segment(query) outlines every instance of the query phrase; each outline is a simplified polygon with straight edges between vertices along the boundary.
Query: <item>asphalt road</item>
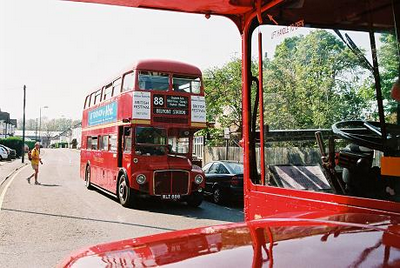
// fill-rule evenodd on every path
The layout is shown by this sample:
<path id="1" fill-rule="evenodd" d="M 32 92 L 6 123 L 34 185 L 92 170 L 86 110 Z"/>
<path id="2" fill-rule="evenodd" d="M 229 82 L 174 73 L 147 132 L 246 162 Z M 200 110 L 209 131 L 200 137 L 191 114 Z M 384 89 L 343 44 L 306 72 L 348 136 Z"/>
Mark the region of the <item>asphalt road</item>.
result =
<path id="1" fill-rule="evenodd" d="M 43 184 L 39 185 L 28 184 L 26 178 L 33 172 L 29 165 L 20 170 L 0 187 L 0 267 L 54 267 L 66 256 L 77 249 L 95 244 L 170 231 L 231 222 L 239 222 L 243 220 L 242 210 L 239 206 L 225 207 L 206 202 L 196 209 L 187 206 L 183 203 L 154 201 L 148 200 L 138 209 L 130 209 L 122 207 L 115 199 L 96 190 L 88 190 L 84 187 L 84 183 L 79 177 L 79 151 L 66 149 L 42 149 L 42 156 L 44 165 L 40 166 L 39 181 Z"/>

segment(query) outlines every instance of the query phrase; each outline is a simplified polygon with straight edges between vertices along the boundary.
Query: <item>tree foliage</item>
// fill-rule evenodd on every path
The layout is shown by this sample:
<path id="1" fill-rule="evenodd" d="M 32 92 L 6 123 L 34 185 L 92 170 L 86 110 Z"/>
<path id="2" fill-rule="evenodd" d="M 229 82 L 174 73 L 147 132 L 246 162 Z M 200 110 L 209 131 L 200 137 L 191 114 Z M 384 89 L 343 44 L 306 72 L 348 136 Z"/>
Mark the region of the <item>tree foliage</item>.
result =
<path id="1" fill-rule="evenodd" d="M 363 82 L 360 78 L 367 74 L 354 54 L 339 40 L 329 32 L 322 30 L 316 30 L 305 36 L 299 36 L 285 39 L 276 49 L 274 57 L 267 65 L 264 78 L 265 84 L 265 121 L 273 129 L 283 129 L 328 128 L 335 122 L 345 119 L 354 119 L 359 118 L 363 109 L 368 105 L 369 88 L 364 86 Z"/>
<path id="2" fill-rule="evenodd" d="M 270 60 L 264 58 L 264 94 L 265 124 L 269 124 L 271 129 L 291 129 L 330 128 L 333 123 L 343 120 L 359 119 L 378 120 L 373 75 L 349 48 L 334 35 L 324 30 L 316 30 L 305 36 L 297 36 L 284 39 L 282 43 L 276 47 L 274 57 Z M 212 68 L 205 71 L 204 78 L 207 108 L 207 121 L 219 121 L 222 128 L 235 126 L 241 131 L 242 118 L 241 77 L 241 59 L 234 59 L 220 68 Z M 393 83 L 398 77 L 399 59 L 397 53 L 396 40 L 393 35 L 384 34 L 380 36 L 381 45 L 378 52 L 382 82 L 383 96 L 389 100 L 390 90 Z M 390 100 L 385 110 L 389 115 L 395 111 L 396 103 Z M 257 64 L 253 63 L 252 68 L 253 76 L 257 76 Z M 220 134 L 221 130 L 216 129 L 212 132 Z"/>
<path id="3" fill-rule="evenodd" d="M 241 77 L 242 69 L 241 59 L 237 58 L 236 57 L 222 67 L 216 67 L 205 70 L 204 75 L 204 81 L 207 109 L 207 122 L 216 122 L 219 128 L 207 129 L 206 132 L 210 133 L 213 137 L 218 139 L 222 137 L 223 133 L 222 129 L 228 127 L 235 132 L 239 140 L 241 138 L 242 126 L 242 81 Z M 257 76 L 257 66 L 253 62 L 252 67 L 253 75 Z M 253 97 L 254 99 L 255 92 L 253 92 Z"/>
<path id="4" fill-rule="evenodd" d="M 75 120 L 66 118 L 48 119 L 45 117 L 43 117 L 40 125 L 41 131 L 47 132 L 56 131 L 63 131 L 67 130 L 80 122 L 80 120 Z M 26 130 L 37 130 L 39 127 L 39 120 L 37 119 L 27 119 L 25 125 Z M 18 122 L 18 129 L 22 129 L 22 120 L 21 118 Z"/>
<path id="5" fill-rule="evenodd" d="M 392 100 L 390 96 L 390 93 L 392 86 L 396 79 L 399 79 L 399 67 L 400 65 L 398 52 L 399 44 L 396 40 L 395 36 L 391 34 L 381 34 L 380 39 L 382 45 L 378 53 L 379 57 L 380 71 L 382 90 L 383 98 L 387 100 L 388 102 L 385 107 L 386 113 L 390 115 L 396 111 L 397 105 L 396 101 Z"/>

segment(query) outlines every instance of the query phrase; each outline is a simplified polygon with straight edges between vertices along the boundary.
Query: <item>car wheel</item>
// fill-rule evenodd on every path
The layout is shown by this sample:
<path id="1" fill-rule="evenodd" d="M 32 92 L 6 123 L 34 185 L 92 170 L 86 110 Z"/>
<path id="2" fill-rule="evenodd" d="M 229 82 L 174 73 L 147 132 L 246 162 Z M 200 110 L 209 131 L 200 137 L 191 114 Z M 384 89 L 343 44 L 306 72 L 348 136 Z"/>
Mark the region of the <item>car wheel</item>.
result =
<path id="1" fill-rule="evenodd" d="M 91 181 L 91 172 L 89 164 L 86 168 L 85 175 L 85 184 L 86 188 L 90 190 L 91 189 L 93 188 L 90 181 Z"/>
<path id="2" fill-rule="evenodd" d="M 203 193 L 198 192 L 194 192 L 193 194 L 189 196 L 187 201 L 186 201 L 188 205 L 192 207 L 196 207 L 200 206 L 204 198 Z"/>
<path id="3" fill-rule="evenodd" d="M 118 198 L 121 205 L 125 207 L 131 207 L 134 205 L 136 205 L 134 201 L 135 201 L 135 194 L 131 188 L 129 186 L 128 180 L 126 176 L 124 174 L 120 176 L 118 183 Z"/>
<path id="4" fill-rule="evenodd" d="M 213 199 L 214 203 L 218 204 L 222 204 L 223 202 L 223 198 L 221 189 L 219 187 L 215 187 L 213 190 Z"/>

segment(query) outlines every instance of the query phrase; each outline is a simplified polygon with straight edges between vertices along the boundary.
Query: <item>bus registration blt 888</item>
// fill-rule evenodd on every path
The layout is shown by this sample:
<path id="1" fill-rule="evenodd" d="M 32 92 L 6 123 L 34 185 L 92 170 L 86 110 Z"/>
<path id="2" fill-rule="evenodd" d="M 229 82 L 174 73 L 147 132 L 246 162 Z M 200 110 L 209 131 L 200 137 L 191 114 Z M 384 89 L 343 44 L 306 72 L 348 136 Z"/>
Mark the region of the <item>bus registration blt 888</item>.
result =
<path id="1" fill-rule="evenodd" d="M 192 206 L 199 206 L 203 199 L 204 175 L 200 167 L 192 163 L 193 134 L 206 126 L 206 117 L 204 93 L 201 72 L 197 67 L 179 62 L 159 60 L 144 60 L 138 62 L 130 69 L 95 91 L 86 96 L 82 122 L 82 140 L 80 174 L 85 181 L 87 188 L 95 187 L 116 195 L 123 206 L 132 206 L 140 195 L 157 196 L 163 199 L 171 199 L 185 201 Z"/>

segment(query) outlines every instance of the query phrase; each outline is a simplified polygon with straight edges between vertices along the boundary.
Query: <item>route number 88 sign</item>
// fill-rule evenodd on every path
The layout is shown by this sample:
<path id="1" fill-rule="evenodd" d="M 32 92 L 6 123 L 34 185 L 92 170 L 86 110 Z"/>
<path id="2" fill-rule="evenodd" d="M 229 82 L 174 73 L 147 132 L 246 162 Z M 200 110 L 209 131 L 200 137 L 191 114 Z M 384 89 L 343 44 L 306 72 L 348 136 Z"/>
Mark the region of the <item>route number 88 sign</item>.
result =
<path id="1" fill-rule="evenodd" d="M 154 95 L 153 98 L 153 104 L 154 106 L 163 107 L 165 103 L 164 96 L 162 95 Z"/>

